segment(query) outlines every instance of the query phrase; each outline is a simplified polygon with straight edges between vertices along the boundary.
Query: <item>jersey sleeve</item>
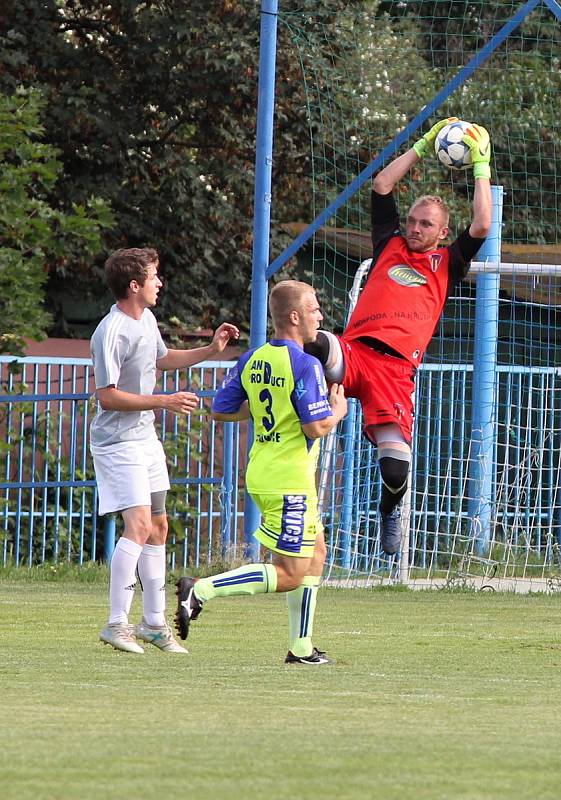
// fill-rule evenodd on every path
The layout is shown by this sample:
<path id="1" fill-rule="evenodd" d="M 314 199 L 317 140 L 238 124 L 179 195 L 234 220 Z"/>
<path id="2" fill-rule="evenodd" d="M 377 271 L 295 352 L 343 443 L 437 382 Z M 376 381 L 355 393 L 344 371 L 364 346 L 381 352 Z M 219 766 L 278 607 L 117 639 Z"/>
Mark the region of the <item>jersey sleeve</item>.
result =
<path id="1" fill-rule="evenodd" d="M 127 338 L 122 332 L 115 336 L 109 335 L 107 327 L 102 335 L 93 337 L 91 341 L 91 351 L 94 368 L 94 378 L 96 390 L 118 385 L 122 366 L 127 354 L 129 344 Z"/>
<path id="2" fill-rule="evenodd" d="M 144 313 L 147 317 L 149 321 L 149 325 L 152 330 L 156 347 L 156 361 L 166 356 L 168 351 L 168 349 L 164 342 L 159 329 L 156 317 L 150 309 L 145 309 Z"/>
<path id="3" fill-rule="evenodd" d="M 224 379 L 212 403 L 212 412 L 229 414 L 236 413 L 248 398 L 246 391 L 241 382 L 241 375 L 249 357 L 250 353 L 246 353 L 241 357 L 236 365 L 228 373 Z"/>
<path id="4" fill-rule="evenodd" d="M 399 221 L 399 217 L 393 193 L 381 195 L 372 190 L 371 199 L 371 209 L 372 241 L 374 252 L 378 250 L 381 244 L 385 243 L 391 236 L 399 234 L 400 230 Z"/>
<path id="5" fill-rule="evenodd" d="M 468 226 L 449 247 L 449 285 L 453 286 L 465 278 L 469 270 L 471 260 L 473 259 L 485 241 L 485 238 L 477 238 L 470 235 Z"/>
<path id="6" fill-rule="evenodd" d="M 156 361 L 166 356 L 168 352 L 168 349 L 164 342 L 160 332 L 156 324 L 156 336 L 157 350 Z"/>
<path id="7" fill-rule="evenodd" d="M 297 363 L 293 365 L 295 384 L 292 394 L 292 403 L 302 425 L 332 416 L 332 411 L 328 400 L 326 383 L 322 366 L 318 359 L 306 353 L 302 352 L 297 359 Z"/>

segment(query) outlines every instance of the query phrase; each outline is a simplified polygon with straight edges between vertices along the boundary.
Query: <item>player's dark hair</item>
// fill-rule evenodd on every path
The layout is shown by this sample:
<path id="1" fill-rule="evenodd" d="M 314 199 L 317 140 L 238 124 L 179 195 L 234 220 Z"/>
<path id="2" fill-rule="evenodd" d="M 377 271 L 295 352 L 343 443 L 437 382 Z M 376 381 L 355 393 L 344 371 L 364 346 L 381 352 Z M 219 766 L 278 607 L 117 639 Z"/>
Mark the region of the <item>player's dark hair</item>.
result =
<path id="1" fill-rule="evenodd" d="M 159 266 L 159 259 L 157 251 L 152 248 L 124 248 L 113 252 L 105 262 L 105 273 L 107 282 L 116 300 L 126 299 L 131 280 L 135 280 L 142 287 L 148 275 L 150 266 Z"/>

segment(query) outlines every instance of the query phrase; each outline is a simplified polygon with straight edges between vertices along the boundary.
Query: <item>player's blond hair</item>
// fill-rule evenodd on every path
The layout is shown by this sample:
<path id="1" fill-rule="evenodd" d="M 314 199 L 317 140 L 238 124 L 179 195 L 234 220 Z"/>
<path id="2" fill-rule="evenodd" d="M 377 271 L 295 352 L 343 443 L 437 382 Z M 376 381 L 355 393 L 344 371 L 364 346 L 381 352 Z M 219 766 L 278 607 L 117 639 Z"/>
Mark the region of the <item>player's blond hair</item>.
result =
<path id="1" fill-rule="evenodd" d="M 445 201 L 441 197 L 433 195 L 423 195 L 416 200 L 411 207 L 411 209 L 421 205 L 433 205 L 439 208 L 442 215 L 443 222 L 443 226 L 448 226 L 450 214 L 449 209 Z"/>
<path id="2" fill-rule="evenodd" d="M 302 313 L 303 307 L 302 300 L 305 295 L 311 293 L 315 293 L 314 287 L 304 282 L 295 280 L 284 280 L 274 285 L 269 294 L 269 310 L 273 323 L 275 327 L 284 327 L 288 322 L 291 311 L 295 311 Z"/>

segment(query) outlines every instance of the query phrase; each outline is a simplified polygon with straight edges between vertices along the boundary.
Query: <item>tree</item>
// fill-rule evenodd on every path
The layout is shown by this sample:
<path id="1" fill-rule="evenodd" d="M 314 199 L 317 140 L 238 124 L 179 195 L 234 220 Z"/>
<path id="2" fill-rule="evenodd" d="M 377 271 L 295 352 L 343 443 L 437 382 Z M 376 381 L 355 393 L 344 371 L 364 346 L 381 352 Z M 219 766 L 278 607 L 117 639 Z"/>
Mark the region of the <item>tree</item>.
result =
<path id="1" fill-rule="evenodd" d="M 44 310 L 44 285 L 46 278 L 45 263 L 55 263 L 60 271 L 78 267 L 100 250 L 100 230 L 111 225 L 111 216 L 105 204 L 92 197 L 82 205 L 72 204 L 72 211 L 66 213 L 56 208 L 49 199 L 62 169 L 56 148 L 39 141 L 45 131 L 38 121 L 43 104 L 37 91 L 21 91 L 12 96 L 0 96 L 0 320 L 0 353 L 22 353 L 25 337 L 42 339 L 51 322 L 49 314 Z"/>
<path id="2" fill-rule="evenodd" d="M 259 0 L 188 0 L 113 0 L 4 0 L 0 24 L 0 89 L 12 93 L 17 86 L 39 86 L 47 102 L 40 114 L 47 142 L 57 147 L 65 170 L 52 191 L 57 208 L 71 210 L 73 202 L 83 206 L 91 195 L 105 198 L 115 212 L 115 227 L 103 232 L 103 252 L 93 265 L 61 265 L 48 258 L 47 297 L 55 318 L 53 331 L 90 331 L 109 303 L 100 270 L 104 256 L 116 247 L 148 245 L 158 248 L 167 285 L 158 312 L 164 320 L 177 315 L 186 325 L 208 327 L 227 317 L 247 324 L 251 274 L 254 159 L 260 12 Z M 337 194 L 512 14 L 511 1 L 383 2 L 376 0 L 282 0 L 278 35 L 273 190 L 272 256 L 288 242 L 282 223 L 310 220 Z M 505 206 L 506 238 L 551 241 L 559 229 L 555 175 L 559 138 L 555 102 L 561 82 L 554 46 L 559 24 L 549 9 L 543 7 L 465 87 L 457 90 L 441 112 L 471 115 L 493 131 L 495 170 L 504 184 L 513 176 Z M 447 175 L 426 160 L 412 181 L 443 191 L 453 204 L 454 218 L 461 221 L 469 208 L 469 181 Z M 368 205 L 364 195 L 348 204 L 334 223 L 352 227 Z M 302 70 L 312 77 L 304 84 Z"/>
<path id="3" fill-rule="evenodd" d="M 190 325 L 209 326 L 228 316 L 247 323 L 251 272 L 254 152 L 260 15 L 258 2 L 190 0 L 189 4 L 160 0 L 120 0 L 104 5 L 96 0 L 7 0 L 0 23 L 0 88 L 11 90 L 17 85 L 40 86 L 48 100 L 42 116 L 48 140 L 59 149 L 65 169 L 56 191 L 59 204 L 82 203 L 92 194 L 103 196 L 115 210 L 116 226 L 104 234 L 105 252 L 120 246 L 152 245 L 158 249 L 169 290 L 163 293 L 159 312 L 165 319 L 174 314 Z M 305 94 L 288 24 L 279 26 L 274 193 L 275 223 L 310 217 L 309 138 Z M 78 295 L 80 308 L 99 315 L 103 287 L 79 269 L 63 273 L 51 260 L 47 290 L 57 320 L 54 331 L 71 322 L 68 299 L 71 291 Z M 291 0 L 282 6 L 316 14 L 317 26 L 309 45 L 320 54 L 326 25 L 331 28 L 340 59 L 351 54 L 352 32 L 337 36 L 341 15 L 358 2 Z M 273 228 L 273 247 L 278 249 L 286 238 L 276 223 Z"/>
<path id="4" fill-rule="evenodd" d="M 505 187 L 503 242 L 551 244 L 560 242 L 558 179 L 558 154 L 561 144 L 557 98 L 561 91 L 561 79 L 559 43 L 560 21 L 553 11 L 541 3 L 508 37 L 507 44 L 499 47 L 476 71 L 469 82 L 453 93 L 442 109 L 443 114 L 461 114 L 464 119 L 476 121 L 488 127 L 492 137 L 494 170 L 497 181 Z M 382 3 L 383 9 L 411 20 L 419 28 L 419 50 L 427 64 L 432 64 L 432 84 L 437 90 L 509 21 L 517 9 L 510 0 L 453 0 L 437 3 L 432 0 Z"/>

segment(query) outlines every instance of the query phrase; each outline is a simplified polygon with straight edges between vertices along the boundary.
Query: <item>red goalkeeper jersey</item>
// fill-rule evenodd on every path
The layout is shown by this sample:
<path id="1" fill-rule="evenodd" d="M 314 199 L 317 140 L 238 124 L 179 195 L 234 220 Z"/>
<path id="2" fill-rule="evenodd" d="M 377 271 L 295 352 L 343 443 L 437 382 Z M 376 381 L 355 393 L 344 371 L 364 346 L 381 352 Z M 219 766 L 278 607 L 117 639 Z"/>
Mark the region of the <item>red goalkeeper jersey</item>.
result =
<path id="1" fill-rule="evenodd" d="M 376 339 L 401 355 L 415 366 L 419 365 L 437 325 L 447 299 L 453 286 L 464 278 L 469 269 L 469 264 L 485 240 L 471 237 L 467 228 L 451 245 L 436 248 L 424 253 L 412 253 L 400 231 L 398 213 L 393 194 L 382 195 L 372 192 L 372 223 L 373 261 L 363 289 L 343 335 L 345 340 L 364 339 Z"/>

